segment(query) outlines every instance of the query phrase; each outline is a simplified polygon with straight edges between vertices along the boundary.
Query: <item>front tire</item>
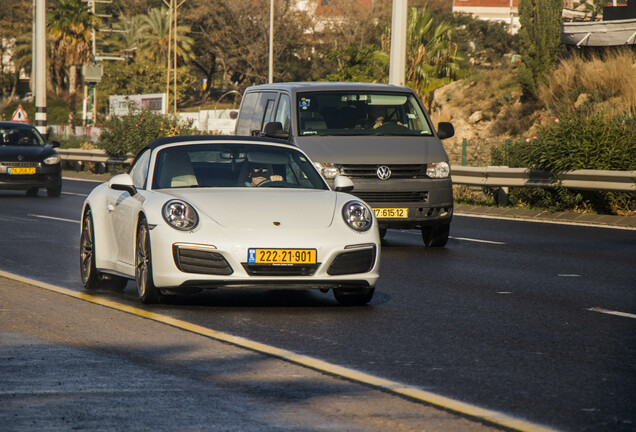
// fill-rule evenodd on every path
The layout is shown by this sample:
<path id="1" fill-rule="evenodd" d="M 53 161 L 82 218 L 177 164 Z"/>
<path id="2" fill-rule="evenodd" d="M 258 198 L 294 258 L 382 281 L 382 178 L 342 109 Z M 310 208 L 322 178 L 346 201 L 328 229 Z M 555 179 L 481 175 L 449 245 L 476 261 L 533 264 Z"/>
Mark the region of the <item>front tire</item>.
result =
<path id="1" fill-rule="evenodd" d="M 450 227 L 450 223 L 447 224 L 432 226 L 421 227 L 422 237 L 424 242 L 427 247 L 444 247 L 447 243 L 449 236 Z"/>
<path id="2" fill-rule="evenodd" d="M 334 288 L 333 293 L 335 298 L 340 305 L 347 306 L 361 306 L 365 305 L 370 302 L 374 294 L 375 288 L 361 288 L 354 291 L 348 288 Z"/>
<path id="3" fill-rule="evenodd" d="M 49 197 L 55 198 L 60 197 L 62 188 L 62 184 L 61 179 L 60 179 L 59 183 L 58 183 L 52 187 L 48 188 L 47 189 L 47 193 Z"/>
<path id="4" fill-rule="evenodd" d="M 102 275 L 96 270 L 94 230 L 91 210 L 86 210 L 83 220 L 80 241 L 80 271 L 83 284 L 85 289 L 90 290 L 96 289 L 102 285 Z"/>
<path id="5" fill-rule="evenodd" d="M 163 297 L 161 293 L 154 284 L 152 272 L 152 261 L 150 237 L 148 225 L 146 220 L 142 218 L 139 223 L 137 232 L 135 262 L 135 278 L 140 301 L 145 304 L 159 303 Z"/>

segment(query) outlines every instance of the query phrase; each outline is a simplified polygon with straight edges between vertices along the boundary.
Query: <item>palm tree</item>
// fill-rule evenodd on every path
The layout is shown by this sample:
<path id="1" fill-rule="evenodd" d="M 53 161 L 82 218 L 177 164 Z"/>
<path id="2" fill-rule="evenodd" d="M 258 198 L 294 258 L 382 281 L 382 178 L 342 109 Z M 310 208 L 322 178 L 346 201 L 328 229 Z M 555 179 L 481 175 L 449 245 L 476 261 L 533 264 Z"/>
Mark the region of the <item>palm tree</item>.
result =
<path id="1" fill-rule="evenodd" d="M 412 87 L 423 96 L 427 95 L 430 91 L 455 79 L 459 70 L 458 62 L 461 58 L 458 53 L 457 45 L 452 40 L 452 25 L 445 21 L 436 25 L 433 16 L 424 9 L 411 8 L 407 23 L 407 41 L 406 78 L 407 84 Z"/>
<path id="2" fill-rule="evenodd" d="M 170 21 L 168 9 L 164 7 L 151 9 L 147 15 L 143 16 L 143 23 L 140 29 L 141 36 L 140 57 L 153 61 L 162 61 L 168 56 L 169 34 L 169 27 Z M 193 39 L 187 35 L 190 33 L 190 27 L 186 25 L 179 25 L 177 28 L 177 56 L 184 61 L 190 60 L 192 56 Z"/>
<path id="3" fill-rule="evenodd" d="M 77 99 L 77 79 L 78 71 L 77 66 L 84 64 L 91 58 L 91 38 L 92 30 L 96 28 L 100 21 L 97 17 L 90 12 L 88 5 L 80 0 L 59 0 L 58 6 L 49 17 L 49 32 L 52 44 L 51 48 L 52 62 L 60 62 L 64 67 L 68 66 L 69 115 L 69 125 L 73 134 L 75 123 L 75 111 Z"/>

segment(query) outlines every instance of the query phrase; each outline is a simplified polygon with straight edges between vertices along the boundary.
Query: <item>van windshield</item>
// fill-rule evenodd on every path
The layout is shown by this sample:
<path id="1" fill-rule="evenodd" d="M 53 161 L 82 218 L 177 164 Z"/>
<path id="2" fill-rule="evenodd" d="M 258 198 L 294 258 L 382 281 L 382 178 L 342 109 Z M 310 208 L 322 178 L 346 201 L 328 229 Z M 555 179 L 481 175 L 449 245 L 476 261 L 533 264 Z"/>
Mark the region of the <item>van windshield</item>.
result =
<path id="1" fill-rule="evenodd" d="M 432 136 L 432 130 L 416 98 L 412 95 L 405 93 L 369 92 L 341 91 L 339 92 L 316 92 L 298 93 L 296 105 L 298 112 L 298 128 L 300 136 L 317 135 L 387 135 Z"/>

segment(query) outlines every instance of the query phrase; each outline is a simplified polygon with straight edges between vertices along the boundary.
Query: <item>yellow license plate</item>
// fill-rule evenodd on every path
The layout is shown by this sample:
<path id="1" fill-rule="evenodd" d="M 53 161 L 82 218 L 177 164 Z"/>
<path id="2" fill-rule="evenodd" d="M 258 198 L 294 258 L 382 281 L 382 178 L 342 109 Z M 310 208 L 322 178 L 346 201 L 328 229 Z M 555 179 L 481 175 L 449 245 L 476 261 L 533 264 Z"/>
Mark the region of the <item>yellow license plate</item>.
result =
<path id="1" fill-rule="evenodd" d="M 373 211 L 377 219 L 378 218 L 408 218 L 408 208 L 374 208 Z"/>
<path id="2" fill-rule="evenodd" d="M 316 249 L 288 249 L 278 248 L 274 249 L 252 248 L 248 250 L 248 263 L 261 264 L 316 264 Z"/>
<path id="3" fill-rule="evenodd" d="M 8 168 L 8 173 L 12 175 L 34 174 L 36 173 L 36 168 L 34 167 L 10 167 L 12 168 Z"/>

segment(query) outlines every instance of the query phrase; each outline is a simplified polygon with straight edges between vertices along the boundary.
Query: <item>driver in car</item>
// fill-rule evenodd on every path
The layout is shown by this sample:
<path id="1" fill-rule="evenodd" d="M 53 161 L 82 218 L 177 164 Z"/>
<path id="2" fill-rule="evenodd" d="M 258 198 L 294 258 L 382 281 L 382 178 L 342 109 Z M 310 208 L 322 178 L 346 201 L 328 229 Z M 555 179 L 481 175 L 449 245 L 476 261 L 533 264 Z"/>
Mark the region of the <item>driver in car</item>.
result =
<path id="1" fill-rule="evenodd" d="M 248 186 L 257 186 L 265 181 L 283 181 L 283 177 L 279 175 L 273 175 L 268 167 L 264 166 L 254 166 L 250 168 L 249 176 L 249 181 L 245 183 Z"/>

